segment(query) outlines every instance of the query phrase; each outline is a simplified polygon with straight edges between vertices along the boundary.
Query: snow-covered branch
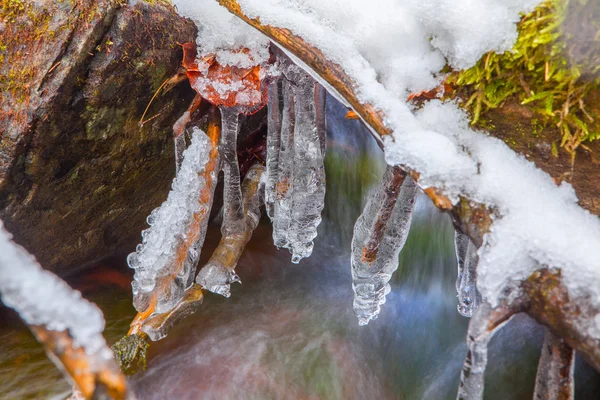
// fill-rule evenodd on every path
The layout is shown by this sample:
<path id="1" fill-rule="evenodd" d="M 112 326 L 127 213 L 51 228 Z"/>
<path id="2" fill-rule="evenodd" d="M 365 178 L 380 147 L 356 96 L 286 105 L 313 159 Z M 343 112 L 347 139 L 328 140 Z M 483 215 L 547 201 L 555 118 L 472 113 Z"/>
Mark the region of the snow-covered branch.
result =
<path id="1" fill-rule="evenodd" d="M 0 295 L 3 303 L 16 310 L 38 340 L 42 344 L 52 360 L 63 373 L 67 380 L 74 382 L 76 388 L 87 400 L 99 394 L 115 399 L 124 400 L 128 395 L 126 382 L 102 334 L 104 327 L 104 319 L 101 311 L 93 304 L 82 298 L 80 293 L 72 289 L 62 280 L 50 272 L 43 269 L 31 254 L 12 241 L 12 235 L 7 232 L 0 220 Z"/>
<path id="2" fill-rule="evenodd" d="M 551 178 L 498 140 L 473 130 L 466 115 L 455 104 L 433 100 L 416 109 L 406 102 L 409 92 L 430 89 L 439 83 L 441 68 L 447 63 L 456 68 L 467 68 L 487 51 L 509 49 L 516 36 L 515 22 L 519 20 L 519 12 L 531 10 L 537 1 L 493 1 L 457 3 L 427 1 L 361 6 L 360 2 L 350 2 L 342 11 L 329 2 L 309 1 L 305 8 L 284 1 L 218 0 L 221 5 L 267 36 L 355 111 L 385 145 L 386 159 L 392 165 L 399 165 L 411 174 L 439 206 L 451 205 L 455 224 L 479 246 L 478 286 L 482 295 L 494 307 L 503 307 L 507 288 L 518 287 L 522 296 L 532 300 L 523 310 L 562 336 L 569 344 L 587 356 L 596 367 L 600 367 L 600 322 L 594 319 L 600 309 L 600 262 L 594 250 L 600 248 L 600 222 L 581 207 L 571 186 L 564 183 L 557 186 Z M 544 283 L 538 275 L 541 268 L 551 271 L 555 288 L 566 295 L 556 301 L 543 291 Z M 372 11 L 382 18 L 401 18 L 393 21 L 373 19 Z M 578 299 L 586 306 L 578 306 L 579 314 L 572 313 Z M 388 47 L 388 40 L 398 40 L 396 48 Z"/>

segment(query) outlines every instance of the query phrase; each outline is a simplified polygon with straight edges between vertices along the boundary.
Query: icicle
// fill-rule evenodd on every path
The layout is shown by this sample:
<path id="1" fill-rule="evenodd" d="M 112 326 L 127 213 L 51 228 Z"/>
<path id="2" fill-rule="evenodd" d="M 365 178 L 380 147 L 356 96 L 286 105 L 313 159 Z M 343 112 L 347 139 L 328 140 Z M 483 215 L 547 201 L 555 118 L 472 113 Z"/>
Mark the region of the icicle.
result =
<path id="1" fill-rule="evenodd" d="M 210 138 L 198 128 L 193 128 L 192 143 L 185 152 L 181 168 L 174 181 L 167 200 L 148 217 L 150 228 L 142 232 L 143 240 L 134 253 L 128 255 L 128 265 L 135 270 L 133 286 L 134 304 L 139 313 L 133 322 L 130 334 L 137 332 L 145 319 L 153 313 L 164 313 L 173 308 L 183 296 L 185 290 L 192 284 L 195 270 L 205 236 L 217 178 L 219 129 L 211 122 L 208 129 Z"/>
<path id="2" fill-rule="evenodd" d="M 321 212 L 324 207 L 325 185 L 324 154 L 319 130 L 317 125 L 316 84 L 313 78 L 298 67 L 293 65 L 293 86 L 295 114 L 294 135 L 294 168 L 292 184 L 292 195 L 293 201 L 291 221 L 288 232 L 288 247 L 292 254 L 292 262 L 297 263 L 303 258 L 309 257 L 313 248 L 313 240 L 317 235 L 317 228 L 321 221 Z"/>
<path id="3" fill-rule="evenodd" d="M 542 347 L 536 378 L 535 390 L 533 398 L 536 400 L 574 400 L 574 381 L 573 377 L 574 367 L 574 350 L 566 344 L 563 339 L 556 336 L 546 328 L 544 343 Z"/>
<path id="4" fill-rule="evenodd" d="M 410 227 L 412 213 L 417 192 L 417 187 L 413 180 L 397 167 L 388 166 L 380 183 L 368 201 L 362 214 L 356 222 L 353 235 L 351 261 L 354 293 L 354 309 L 359 321 L 359 325 L 366 325 L 371 320 L 377 318 L 381 306 L 385 301 L 385 296 L 390 292 L 389 281 L 398 266 L 398 256 L 406 241 Z"/>
<path id="5" fill-rule="evenodd" d="M 90 399 L 95 393 L 108 392 L 114 398 L 125 399 L 127 395 L 126 383 L 102 334 L 105 322 L 101 311 L 93 304 L 82 298 L 80 293 L 72 289 L 62 280 L 52 273 L 43 269 L 31 254 L 12 241 L 12 235 L 7 232 L 0 220 L 0 293 L 3 304 L 17 311 L 37 339 L 45 348 L 51 359 L 63 373 L 66 379 L 74 382 L 78 390 Z"/>
<path id="6" fill-rule="evenodd" d="M 273 220 L 273 240 L 276 247 L 281 248 L 288 246 L 288 231 L 291 220 L 292 198 L 294 189 L 292 185 L 294 169 L 294 132 L 295 116 L 294 97 L 290 82 L 284 79 L 282 92 L 283 94 L 283 104 L 281 130 L 280 153 L 278 166 L 279 172 L 278 178 L 276 186 L 275 211 L 275 216 Z"/>
<path id="7" fill-rule="evenodd" d="M 213 253 L 209 261 L 201 270 L 195 281 L 211 292 L 220 294 L 226 297 L 230 297 L 230 283 L 241 281 L 235 272 L 236 265 L 246 245 L 250 239 L 260 220 L 260 208 L 263 186 L 261 179 L 264 169 L 262 165 L 254 165 L 247 173 L 243 183 L 243 208 L 245 216 L 245 228 L 243 232 L 234 232 L 224 233 L 218 246 Z"/>
<path id="8" fill-rule="evenodd" d="M 268 94 L 268 123 L 267 146 L 266 174 L 265 197 L 265 203 L 267 215 L 273 221 L 275 217 L 276 188 L 279 174 L 279 161 L 281 141 L 281 124 L 280 93 L 279 86 L 281 79 L 274 79 L 269 83 Z"/>
<path id="9" fill-rule="evenodd" d="M 240 112 L 235 108 L 221 107 L 222 138 L 221 141 L 221 152 L 223 163 L 222 167 L 224 174 L 224 206 L 223 221 L 221 231 L 224 236 L 234 234 L 241 234 L 244 230 L 244 215 L 242 201 L 241 181 L 237 153 L 237 138 L 239 131 L 239 116 Z"/>
<path id="10" fill-rule="evenodd" d="M 317 83 L 315 86 L 315 95 L 316 117 L 316 124 L 321 146 L 321 152 L 325 155 L 327 144 L 326 119 L 326 89 L 321 85 Z"/>
<path id="11" fill-rule="evenodd" d="M 487 364 L 487 355 L 488 345 L 493 335 L 513 317 L 517 311 L 515 309 L 501 306 L 493 309 L 488 303 L 484 302 L 478 308 L 469 322 L 469 326 L 467 336 L 467 353 L 461 373 L 459 387 L 457 396 L 457 400 L 482 400 L 484 391 L 485 371 Z"/>
<path id="12" fill-rule="evenodd" d="M 458 275 L 456 283 L 456 287 L 458 300 L 457 310 L 462 316 L 471 317 L 473 313 L 482 301 L 481 296 L 477 288 L 477 269 L 478 261 L 477 248 L 473 243 L 468 236 L 456 230 L 455 233 L 455 250 L 458 268 Z"/>

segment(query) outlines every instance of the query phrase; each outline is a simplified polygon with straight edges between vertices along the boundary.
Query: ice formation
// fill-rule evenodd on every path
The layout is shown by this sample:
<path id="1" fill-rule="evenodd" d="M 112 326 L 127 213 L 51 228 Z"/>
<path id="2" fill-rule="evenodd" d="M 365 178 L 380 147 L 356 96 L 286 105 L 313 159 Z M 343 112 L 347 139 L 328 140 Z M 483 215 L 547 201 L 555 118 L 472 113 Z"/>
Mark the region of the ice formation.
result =
<path id="1" fill-rule="evenodd" d="M 317 235 L 317 228 L 321 221 L 321 212 L 324 206 L 325 186 L 324 149 L 324 142 L 317 125 L 317 104 L 315 100 L 319 87 L 313 79 L 299 68 L 294 66 L 298 70 L 294 72 L 292 91 L 294 95 L 295 118 L 294 129 L 294 165 L 292 185 L 293 189 L 293 203 L 291 213 L 291 220 L 288 232 L 288 247 L 292 253 L 292 262 L 297 263 L 302 259 L 310 256 L 313 248 L 313 240 Z"/>
<path id="2" fill-rule="evenodd" d="M 275 212 L 276 189 L 279 171 L 279 161 L 281 141 L 281 115 L 280 102 L 281 96 L 280 83 L 280 79 L 275 79 L 269 83 L 268 94 L 268 122 L 267 145 L 266 175 L 265 194 L 265 203 L 267 215 L 273 220 Z"/>
<path id="3" fill-rule="evenodd" d="M 262 177 L 264 170 L 263 166 L 256 164 L 247 172 L 242 185 L 243 200 L 241 206 L 243 213 L 242 226 L 237 226 L 232 230 L 224 217 L 222 228 L 222 237 L 218 246 L 207 263 L 200 271 L 195 281 L 211 292 L 220 294 L 226 297 L 230 297 L 230 284 L 234 282 L 241 282 L 235 271 L 238 261 L 245 247 L 259 223 L 261 215 L 260 211 L 264 190 L 264 181 Z M 227 193 L 223 199 L 226 205 L 229 201 Z"/>
<path id="4" fill-rule="evenodd" d="M 223 222 L 221 230 L 224 236 L 244 232 L 244 211 L 242 203 L 242 198 L 241 181 L 237 153 L 237 138 L 239 131 L 239 111 L 235 108 L 221 107 L 221 114 L 222 128 L 220 152 L 222 156 L 222 168 L 224 175 L 224 189 L 223 193 L 224 201 Z"/>
<path id="5" fill-rule="evenodd" d="M 387 167 L 382 180 L 369 199 L 361 215 L 356 222 L 354 229 L 351 258 L 352 278 L 354 293 L 354 309 L 361 325 L 366 325 L 371 320 L 377 318 L 380 311 L 380 306 L 385 303 L 385 298 L 390 290 L 389 280 L 398 267 L 398 256 L 404 245 L 408 236 L 418 186 L 397 167 Z"/>
<path id="6" fill-rule="evenodd" d="M 273 240 L 275 245 L 279 248 L 283 248 L 287 247 L 288 243 L 287 235 L 290 224 L 293 192 L 294 148 L 294 131 L 295 117 L 294 96 L 291 87 L 291 83 L 286 79 L 284 79 L 282 85 L 283 106 L 281 120 L 281 129 L 279 149 L 278 174 L 277 181 L 275 187 L 275 199 L 273 221 Z M 266 154 L 268 159 L 274 155 Z"/>
<path id="7" fill-rule="evenodd" d="M 471 317 L 476 308 L 478 307 L 482 300 L 477 287 L 477 267 L 478 261 L 477 248 L 468 236 L 456 230 L 454 239 L 458 270 L 458 274 L 456 282 L 456 286 L 458 301 L 457 309 L 460 314 L 466 317 Z"/>
<path id="8" fill-rule="evenodd" d="M 273 238 L 276 246 L 288 248 L 292 254 L 292 262 L 297 263 L 303 258 L 309 257 L 312 252 L 314 239 L 317 235 L 317 228 L 321 221 L 321 212 L 324 206 L 325 186 L 325 172 L 324 167 L 325 139 L 323 118 L 324 112 L 324 97 L 320 87 L 312 77 L 294 64 L 282 59 L 281 64 L 284 77 L 282 86 L 283 104 L 281 123 L 271 129 L 267 160 L 268 167 L 267 186 L 268 200 L 274 200 L 273 212 Z M 277 183 L 273 186 L 274 174 L 278 174 Z M 277 134 L 273 131 L 279 127 L 280 131 L 277 144 Z M 272 118 L 269 122 L 277 124 L 276 118 Z"/>
<path id="9" fill-rule="evenodd" d="M 341 7 L 334 1 L 308 0 L 291 2 L 280 0 L 239 0 L 242 12 L 250 18 L 260 18 L 261 24 L 285 28 L 321 50 L 330 61 L 340 66 L 352 80 L 361 102 L 372 104 L 385 115 L 385 122 L 394 134 L 384 138 L 386 159 L 390 165 L 402 165 L 420 173 L 419 184 L 423 189 L 434 185 L 456 202 L 459 194 L 492 207 L 498 215 L 479 252 L 478 285 L 482 296 L 494 307 L 499 304 L 508 283 L 525 279 L 540 265 L 561 269 L 563 282 L 574 295 L 588 289 L 594 304 L 600 303 L 600 261 L 595 250 L 600 248 L 600 221 L 578 206 L 573 188 L 567 182 L 557 186 L 550 177 L 497 139 L 475 132 L 469 125 L 467 116 L 452 102 L 430 101 L 417 111 L 405 102 L 408 92 L 430 89 L 440 83 L 440 71 L 446 61 L 455 68 L 468 68 L 486 52 L 508 50 L 514 41 L 519 13 L 531 10 L 539 0 L 471 0 L 458 3 L 451 0 L 414 0 L 403 2 L 376 0 L 367 6 L 361 1 L 349 1 Z"/>
<path id="10" fill-rule="evenodd" d="M 139 312 L 154 308 L 157 313 L 166 312 L 173 308 L 182 297 L 185 290 L 192 284 L 196 267 L 205 237 L 216 181 L 216 160 L 209 162 L 214 145 L 204 132 L 194 126 L 191 145 L 183 152 L 183 160 L 166 201 L 151 213 L 147 220 L 150 227 L 142 232 L 142 243 L 137 247 L 136 252 L 130 254 L 127 259 L 129 266 L 135 270 L 133 283 L 134 305 Z"/>
<path id="11" fill-rule="evenodd" d="M 48 330 L 58 332 L 68 331 L 74 342 L 74 346 L 84 348 L 87 354 L 100 356 L 108 359 L 112 358 L 112 354 L 108 348 L 102 334 L 105 322 L 101 311 L 93 304 L 84 299 L 78 291 L 72 289 L 62 280 L 52 273 L 43 269 L 37 262 L 35 258 L 23 248 L 12 241 L 12 235 L 5 230 L 0 220 L 0 293 L 2 301 L 5 305 L 16 310 L 24 321 L 31 326 L 43 326 Z"/>

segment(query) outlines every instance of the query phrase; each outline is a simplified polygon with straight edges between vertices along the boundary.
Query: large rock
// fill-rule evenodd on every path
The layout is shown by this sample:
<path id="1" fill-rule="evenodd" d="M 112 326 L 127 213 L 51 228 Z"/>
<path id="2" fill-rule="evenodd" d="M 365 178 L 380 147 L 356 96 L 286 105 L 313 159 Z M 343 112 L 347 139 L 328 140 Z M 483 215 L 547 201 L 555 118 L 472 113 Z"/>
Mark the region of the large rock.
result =
<path id="1" fill-rule="evenodd" d="M 139 120 L 151 98 L 163 81 L 176 73 L 181 61 L 181 51 L 178 43 L 194 40 L 197 30 L 190 21 L 180 18 L 172 7 L 164 2 L 100 0 L 38 0 L 9 2 L 0 23 L 0 165 L 0 217 L 19 243 L 33 253 L 44 266 L 60 273 L 68 272 L 95 261 L 137 241 L 150 211 L 165 199 L 174 173 L 174 168 L 171 126 L 187 107 L 194 94 L 185 82 L 157 98 L 145 117 L 151 121 L 139 126 Z"/>

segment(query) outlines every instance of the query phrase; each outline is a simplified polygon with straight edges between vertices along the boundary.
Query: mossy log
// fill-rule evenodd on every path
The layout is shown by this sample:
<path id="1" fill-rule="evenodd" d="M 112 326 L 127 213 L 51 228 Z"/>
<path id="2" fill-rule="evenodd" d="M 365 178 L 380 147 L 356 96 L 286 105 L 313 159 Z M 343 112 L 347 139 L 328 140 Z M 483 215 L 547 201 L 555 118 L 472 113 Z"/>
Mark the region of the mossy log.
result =
<path id="1" fill-rule="evenodd" d="M 570 156 L 567 167 L 564 157 L 556 160 L 552 153 L 552 142 L 544 142 L 544 138 L 552 137 L 552 126 L 532 134 L 531 113 L 525 108 L 515 107 L 508 103 L 494 110 L 496 114 L 491 117 L 491 133 L 505 140 L 513 149 L 526 157 L 559 181 L 566 179 L 572 183 L 580 199 L 581 206 L 596 214 L 600 214 L 598 189 L 594 182 L 600 182 L 600 172 L 595 166 L 595 144 L 588 146 L 590 150 L 577 148 L 578 152 L 585 151 L 590 153 L 577 158 L 573 168 Z M 600 310 L 592 309 L 582 294 L 571 296 L 561 281 L 560 272 L 543 270 L 533 274 L 521 287 L 523 310 L 560 337 L 587 359 L 593 367 L 600 371 L 600 341 L 587 335 L 587 330 Z M 327 60 L 322 52 L 289 30 L 261 24 L 260 20 L 247 17 L 235 0 L 218 0 L 221 5 L 292 53 L 330 84 L 353 108 L 360 117 L 370 128 L 377 140 L 391 133 L 384 122 L 386 117 L 383 112 L 379 112 L 370 104 L 363 104 L 357 95 L 356 85 L 340 66 Z M 483 235 L 488 232 L 492 223 L 493 210 L 463 197 L 454 207 L 440 191 L 430 188 L 427 193 L 437 207 L 450 213 L 457 228 L 469 235 L 476 245 L 481 245 Z M 415 180 L 419 179 L 419 171 L 408 171 Z M 587 105 L 593 109 L 600 109 L 600 102 Z M 518 132 L 519 125 L 523 129 Z"/>

